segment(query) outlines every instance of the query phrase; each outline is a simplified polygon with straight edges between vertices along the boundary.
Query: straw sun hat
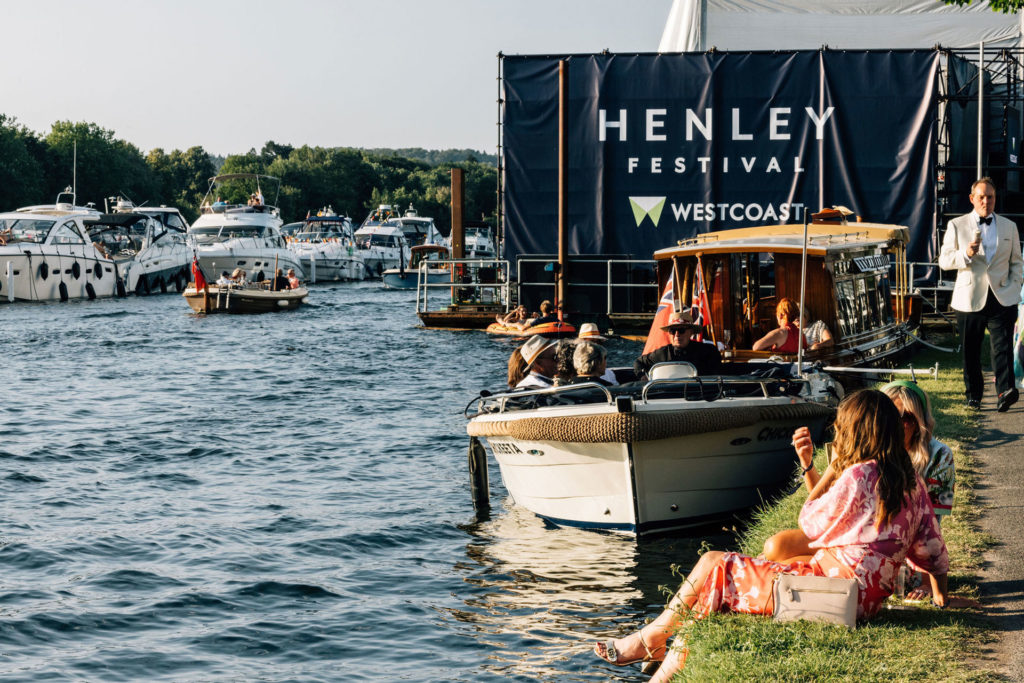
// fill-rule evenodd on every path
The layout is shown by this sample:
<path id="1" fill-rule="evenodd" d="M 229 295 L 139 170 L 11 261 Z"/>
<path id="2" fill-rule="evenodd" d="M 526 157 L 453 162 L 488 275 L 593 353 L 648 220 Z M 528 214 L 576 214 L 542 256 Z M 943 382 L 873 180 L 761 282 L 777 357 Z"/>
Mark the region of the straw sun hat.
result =
<path id="1" fill-rule="evenodd" d="M 579 328 L 578 338 L 582 340 L 588 340 L 601 342 L 606 341 L 606 337 L 602 336 L 598 327 L 595 323 L 585 323 Z"/>
<path id="2" fill-rule="evenodd" d="M 679 328 L 688 328 L 696 330 L 698 326 L 694 322 L 692 315 L 687 311 L 681 312 L 674 312 L 669 315 L 668 323 L 659 329 L 666 332 Z"/>
<path id="3" fill-rule="evenodd" d="M 529 368 L 545 350 L 557 344 L 555 340 L 545 338 L 538 335 L 530 338 L 522 347 L 520 352 L 526 362 L 527 369 Z"/>

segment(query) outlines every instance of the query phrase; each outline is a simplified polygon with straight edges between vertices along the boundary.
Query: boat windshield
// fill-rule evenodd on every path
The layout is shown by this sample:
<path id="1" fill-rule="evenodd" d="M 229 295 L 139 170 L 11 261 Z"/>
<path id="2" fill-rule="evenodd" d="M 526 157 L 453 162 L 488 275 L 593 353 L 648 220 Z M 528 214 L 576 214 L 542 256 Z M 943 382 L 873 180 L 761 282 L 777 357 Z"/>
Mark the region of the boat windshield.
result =
<path id="1" fill-rule="evenodd" d="M 369 240 L 364 240 L 361 244 L 365 247 L 371 246 L 390 247 L 399 247 L 399 241 L 397 236 L 377 233 L 370 235 Z"/>
<path id="2" fill-rule="evenodd" d="M 238 238 L 255 238 L 263 236 L 265 230 L 264 226 L 244 225 L 232 225 L 230 226 L 217 226 L 193 227 L 192 232 L 195 237 L 197 244 L 212 244 Z"/>
<path id="3" fill-rule="evenodd" d="M 55 222 L 54 220 L 32 219 L 0 219 L 0 235 L 6 243 L 17 242 L 44 243 Z"/>

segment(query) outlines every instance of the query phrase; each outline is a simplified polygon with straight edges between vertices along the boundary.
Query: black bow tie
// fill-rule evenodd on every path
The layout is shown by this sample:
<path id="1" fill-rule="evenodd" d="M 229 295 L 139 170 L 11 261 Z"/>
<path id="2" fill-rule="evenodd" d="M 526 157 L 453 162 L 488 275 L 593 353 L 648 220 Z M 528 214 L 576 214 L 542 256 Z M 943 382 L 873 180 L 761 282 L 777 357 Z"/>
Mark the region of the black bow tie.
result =
<path id="1" fill-rule="evenodd" d="M 991 224 L 992 218 L 991 214 L 990 216 L 983 218 L 979 218 L 979 225 L 987 225 Z"/>

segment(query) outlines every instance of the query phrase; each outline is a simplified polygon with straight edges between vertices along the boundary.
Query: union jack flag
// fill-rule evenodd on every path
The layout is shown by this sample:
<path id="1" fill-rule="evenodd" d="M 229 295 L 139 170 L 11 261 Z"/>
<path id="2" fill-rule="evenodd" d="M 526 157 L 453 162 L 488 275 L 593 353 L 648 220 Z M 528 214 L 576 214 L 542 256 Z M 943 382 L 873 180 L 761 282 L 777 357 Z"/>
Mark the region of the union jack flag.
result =
<path id="1" fill-rule="evenodd" d="M 670 343 L 672 338 L 660 328 L 668 324 L 669 316 L 680 308 L 675 296 L 674 281 L 674 272 L 670 274 L 657 308 L 642 354 L 646 354 Z"/>
<path id="2" fill-rule="evenodd" d="M 697 261 L 695 286 L 691 304 L 693 317 L 695 323 L 698 327 L 698 331 L 694 334 L 694 340 L 700 342 L 704 341 L 704 325 L 711 325 L 711 314 L 708 300 L 703 271 L 700 259 L 698 257 Z"/>

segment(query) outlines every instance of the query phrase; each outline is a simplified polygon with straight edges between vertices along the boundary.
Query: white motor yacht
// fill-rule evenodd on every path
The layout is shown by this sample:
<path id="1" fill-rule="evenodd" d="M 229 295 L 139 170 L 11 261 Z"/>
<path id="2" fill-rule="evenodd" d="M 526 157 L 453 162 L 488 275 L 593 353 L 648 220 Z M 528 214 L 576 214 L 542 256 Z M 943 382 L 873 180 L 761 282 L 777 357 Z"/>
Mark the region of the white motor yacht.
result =
<path id="1" fill-rule="evenodd" d="M 689 363 L 664 363 L 651 370 L 654 379 L 646 383 L 614 387 L 585 383 L 540 390 L 503 393 L 481 397 L 466 429 L 472 438 L 487 440 L 507 489 L 517 504 L 557 524 L 641 534 L 701 524 L 731 512 L 759 504 L 793 478 L 797 461 L 790 439 L 797 426 L 809 426 L 815 439 L 820 437 L 837 401 L 837 383 L 822 372 L 792 377 L 793 367 L 777 366 L 778 376 L 698 376 Z"/>
<path id="2" fill-rule="evenodd" d="M 395 216 L 391 206 L 383 204 L 369 214 L 355 234 L 356 245 L 362 257 L 369 276 L 379 276 L 387 269 L 400 267 L 408 252 L 408 244 L 403 229 L 393 220 Z"/>
<path id="3" fill-rule="evenodd" d="M 419 216 L 411 203 L 402 217 L 389 219 L 390 221 L 398 225 L 401 229 L 408 245 L 412 247 L 423 245 L 434 245 L 449 246 L 448 242 L 437 228 L 432 218 Z"/>
<path id="4" fill-rule="evenodd" d="M 362 280 L 368 277 L 362 254 L 355 246 L 352 221 L 347 217 L 338 215 L 328 206 L 313 216 L 309 216 L 288 241 L 288 248 L 298 256 L 308 279 L 312 283 L 319 281 L 343 281 Z"/>
<path id="5" fill-rule="evenodd" d="M 494 259 L 496 255 L 495 243 L 490 226 L 485 223 L 467 223 L 464 227 L 464 253 L 466 259 Z"/>
<path id="6" fill-rule="evenodd" d="M 54 205 L 26 207 L 15 212 L 0 213 L 0 301 L 41 301 L 96 298 L 113 296 L 117 293 L 118 271 L 116 264 L 91 242 L 84 221 L 100 214 L 91 208 L 58 202 Z"/>
<path id="7" fill-rule="evenodd" d="M 297 254 L 288 249 L 281 231 L 282 221 L 277 207 L 263 201 L 262 183 L 280 181 L 275 177 L 255 174 L 240 173 L 217 176 L 210 180 L 210 187 L 201 205 L 201 215 L 191 226 L 188 234 L 193 238 L 200 266 L 207 280 L 213 281 L 224 271 L 231 272 L 240 267 L 246 272 L 247 279 L 256 281 L 274 277 L 274 268 L 293 269 L 301 280 L 306 277 Z M 211 204 L 208 199 L 214 195 L 214 189 L 229 181 L 240 181 L 255 188 L 247 203 L 223 201 L 219 198 Z"/>
<path id="8" fill-rule="evenodd" d="M 100 246 L 117 265 L 124 288 L 139 295 L 170 291 L 181 292 L 190 279 L 189 268 L 194 250 L 187 238 L 188 225 L 177 209 L 168 207 L 141 208 L 119 197 L 114 204 L 114 211 L 86 218 L 85 224 L 94 243 Z"/>

